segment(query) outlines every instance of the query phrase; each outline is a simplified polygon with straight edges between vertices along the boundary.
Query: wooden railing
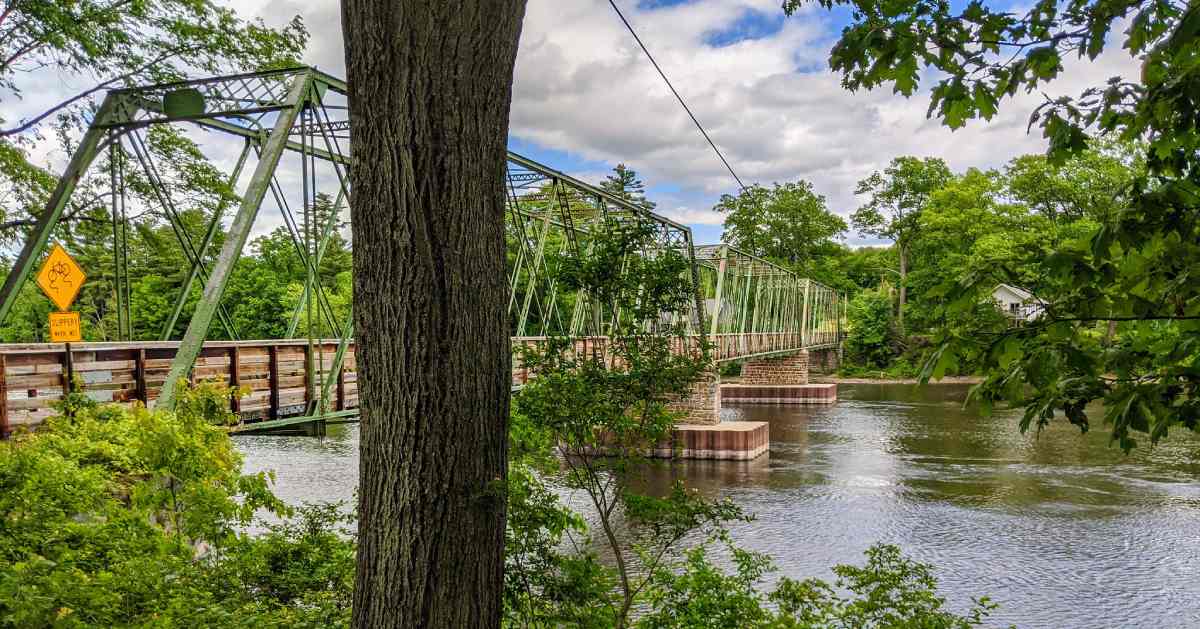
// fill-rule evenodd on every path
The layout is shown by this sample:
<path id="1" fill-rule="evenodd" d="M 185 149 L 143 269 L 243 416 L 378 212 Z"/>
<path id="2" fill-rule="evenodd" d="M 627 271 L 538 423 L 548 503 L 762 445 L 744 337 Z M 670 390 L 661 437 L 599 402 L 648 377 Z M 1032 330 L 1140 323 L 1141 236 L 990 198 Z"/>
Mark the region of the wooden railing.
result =
<path id="1" fill-rule="evenodd" d="M 5 436 L 18 428 L 36 426 L 54 413 L 51 403 L 62 398 L 65 383 L 69 377 L 80 383 L 84 394 L 98 401 L 125 404 L 137 401 L 147 405 L 157 398 L 179 344 L 171 342 L 74 343 L 69 356 L 62 344 L 0 344 L 0 410 L 0 435 Z M 306 339 L 206 343 L 193 369 L 193 381 L 216 379 L 247 390 L 247 394 L 231 401 L 231 409 L 246 423 L 305 415 L 317 403 L 336 354 L 337 342 L 328 340 L 315 343 L 313 363 L 317 370 L 311 387 L 306 369 L 309 347 Z M 712 360 L 719 362 L 836 344 L 835 332 L 810 332 L 804 339 L 797 333 L 718 334 L 713 339 Z M 326 408 L 331 411 L 351 410 L 359 406 L 354 344 L 350 344 Z M 532 375 L 521 362 L 519 348 L 546 344 L 548 337 L 513 337 L 512 383 L 515 388 L 528 382 Z M 601 336 L 574 338 L 572 351 L 581 355 L 600 356 L 610 360 L 610 338 Z M 699 352 L 701 336 L 674 338 L 674 352 Z"/>
<path id="2" fill-rule="evenodd" d="M 157 398 L 179 344 L 173 342 L 73 343 L 69 355 L 62 344 L 0 345 L 0 398 L 6 402 L 0 409 L 0 434 L 6 435 L 19 428 L 36 426 L 54 413 L 51 403 L 62 398 L 66 381 L 72 378 L 81 385 L 84 394 L 98 401 L 125 404 L 137 401 L 147 405 Z M 206 343 L 193 369 L 193 381 L 218 380 L 248 390 L 247 394 L 231 401 L 231 409 L 247 422 L 275 419 L 304 414 L 313 402 L 319 401 L 323 382 L 334 360 L 338 345 L 333 340 L 315 343 L 313 361 L 317 374 L 315 386 L 309 387 L 306 368 L 309 350 L 307 340 L 267 340 Z M 345 354 L 344 364 L 330 393 L 329 410 L 356 409 L 358 399 L 355 356 L 352 344 Z"/>

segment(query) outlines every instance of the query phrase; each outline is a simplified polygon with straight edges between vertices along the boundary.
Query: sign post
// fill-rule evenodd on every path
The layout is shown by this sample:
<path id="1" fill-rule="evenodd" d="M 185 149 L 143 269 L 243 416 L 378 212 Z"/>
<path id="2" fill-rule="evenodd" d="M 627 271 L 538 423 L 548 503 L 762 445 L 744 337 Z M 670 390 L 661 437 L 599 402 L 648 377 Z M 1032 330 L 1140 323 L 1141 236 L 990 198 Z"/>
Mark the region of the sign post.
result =
<path id="1" fill-rule="evenodd" d="M 67 310 L 74 301 L 86 279 L 86 274 L 60 244 L 55 243 L 36 276 L 36 283 L 59 310 L 49 314 L 50 342 L 63 342 L 65 354 L 63 377 L 64 381 L 64 396 L 73 390 L 71 342 L 82 342 L 80 313 Z"/>

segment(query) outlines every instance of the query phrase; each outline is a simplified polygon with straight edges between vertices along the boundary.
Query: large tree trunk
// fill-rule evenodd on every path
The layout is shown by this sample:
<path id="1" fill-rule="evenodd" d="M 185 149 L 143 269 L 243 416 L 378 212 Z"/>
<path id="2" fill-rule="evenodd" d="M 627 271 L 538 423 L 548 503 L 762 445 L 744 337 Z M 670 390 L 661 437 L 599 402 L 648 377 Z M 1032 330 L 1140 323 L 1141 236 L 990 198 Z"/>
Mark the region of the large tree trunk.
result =
<path id="1" fill-rule="evenodd" d="M 350 169 L 354 266 L 354 304 L 362 423 L 359 498 L 359 539 L 353 617 L 354 627 L 498 627 L 503 573 L 507 425 L 511 379 L 504 235 L 504 175 L 512 77 L 525 0 L 342 0 L 354 164 Z"/>

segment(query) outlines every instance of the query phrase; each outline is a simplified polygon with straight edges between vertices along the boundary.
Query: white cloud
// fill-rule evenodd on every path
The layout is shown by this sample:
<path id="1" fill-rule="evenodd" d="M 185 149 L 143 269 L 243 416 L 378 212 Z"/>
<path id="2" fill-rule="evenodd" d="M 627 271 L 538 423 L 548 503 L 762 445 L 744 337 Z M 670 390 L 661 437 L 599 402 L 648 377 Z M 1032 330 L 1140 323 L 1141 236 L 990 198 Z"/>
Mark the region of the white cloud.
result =
<path id="1" fill-rule="evenodd" d="M 724 221 L 724 215 L 711 209 L 698 209 L 685 206 L 668 206 L 666 207 L 657 207 L 656 211 L 675 221 L 691 225 L 721 225 Z"/>

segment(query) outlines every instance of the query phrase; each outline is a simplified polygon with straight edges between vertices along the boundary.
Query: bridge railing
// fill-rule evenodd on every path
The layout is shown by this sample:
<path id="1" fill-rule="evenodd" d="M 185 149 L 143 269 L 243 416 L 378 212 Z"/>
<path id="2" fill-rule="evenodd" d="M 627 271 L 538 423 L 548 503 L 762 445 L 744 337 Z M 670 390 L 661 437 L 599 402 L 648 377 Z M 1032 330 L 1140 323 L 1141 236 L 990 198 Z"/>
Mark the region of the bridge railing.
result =
<path id="1" fill-rule="evenodd" d="M 796 351 L 807 348 L 828 347 L 837 343 L 837 332 L 831 327 L 806 334 L 798 332 L 731 333 L 714 335 L 707 337 L 711 345 L 711 359 L 715 362 L 724 362 Z M 535 376 L 521 360 L 521 349 L 544 349 L 552 338 L 544 336 L 512 337 L 513 357 L 512 362 L 513 386 L 521 386 L 527 383 Z M 571 347 L 568 351 L 576 355 L 603 359 L 611 367 L 617 363 L 610 353 L 612 339 L 605 336 L 586 336 L 571 338 Z M 699 354 L 705 335 L 689 335 L 671 338 L 673 352 Z"/>
<path id="2" fill-rule="evenodd" d="M 553 337 L 539 336 L 524 336 L 522 337 L 512 337 L 513 354 L 512 359 L 512 385 L 518 387 L 526 384 L 536 375 L 522 362 L 522 350 L 543 350 Z M 602 360 L 609 367 L 620 366 L 621 362 L 611 351 L 612 341 L 610 337 L 603 336 L 572 337 L 569 352 L 576 356 L 589 357 Z M 677 354 L 690 353 L 699 357 L 704 337 L 697 335 L 671 337 L 671 350 Z"/>
<path id="3" fill-rule="evenodd" d="M 695 259 L 700 272 L 700 282 L 710 335 L 715 339 L 727 335 L 735 339 L 739 346 L 730 355 L 734 357 L 775 351 L 776 346 L 771 343 L 784 343 L 784 349 L 836 344 L 844 320 L 845 302 L 839 292 L 814 280 L 802 277 L 784 266 L 739 250 L 727 244 L 701 246 L 696 248 Z M 781 333 L 782 337 L 760 336 Z M 799 335 L 798 342 L 787 335 Z"/>
<path id="4" fill-rule="evenodd" d="M 67 381 L 76 381 L 83 394 L 99 402 L 128 405 L 136 401 L 147 404 L 158 398 L 180 343 L 171 342 L 73 343 L 69 355 L 62 344 L 0 344 L 0 436 L 22 427 L 34 427 L 55 413 L 52 403 L 62 399 Z M 356 364 L 353 344 L 346 351 L 340 371 L 332 372 L 339 341 L 322 339 L 309 346 L 307 340 L 261 340 L 206 343 L 198 356 L 192 374 L 193 383 L 215 379 L 243 390 L 245 395 L 231 398 L 230 409 L 247 422 L 303 415 L 319 405 L 323 384 L 331 373 L 334 378 L 326 407 L 330 411 L 350 410 L 359 406 Z"/>
<path id="5" fill-rule="evenodd" d="M 712 341 L 714 348 L 714 359 L 719 362 L 735 360 L 752 356 L 768 354 L 800 349 L 802 345 L 801 334 L 797 332 L 785 332 L 783 333 L 740 333 L 718 334 L 713 336 Z"/>

